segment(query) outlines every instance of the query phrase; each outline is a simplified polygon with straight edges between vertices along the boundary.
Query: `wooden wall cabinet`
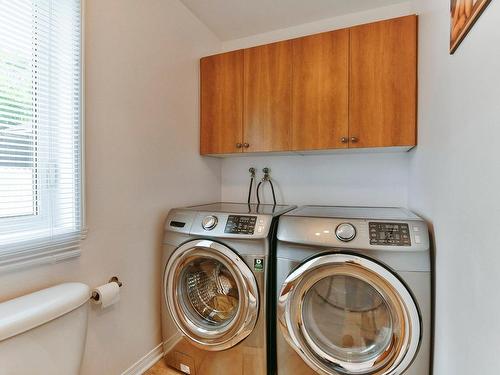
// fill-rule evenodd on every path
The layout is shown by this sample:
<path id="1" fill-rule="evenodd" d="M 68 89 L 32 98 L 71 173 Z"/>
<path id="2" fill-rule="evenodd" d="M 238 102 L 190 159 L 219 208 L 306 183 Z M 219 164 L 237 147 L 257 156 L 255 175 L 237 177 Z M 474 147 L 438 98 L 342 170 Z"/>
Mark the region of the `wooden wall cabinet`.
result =
<path id="1" fill-rule="evenodd" d="M 341 30 L 303 37 L 293 40 L 293 95 L 292 99 L 293 107 L 292 132 L 293 137 L 292 150 L 318 150 L 342 148 L 348 147 L 349 67 L 349 29 Z"/>
<path id="2" fill-rule="evenodd" d="M 243 116 L 243 50 L 202 58 L 200 62 L 200 154 L 222 154 L 242 152 Z"/>
<path id="3" fill-rule="evenodd" d="M 311 151 L 350 148 L 399 147 L 408 149 L 416 144 L 417 68 L 417 16 L 408 16 L 354 27 L 207 57 L 201 60 L 201 154 L 217 155 L 243 152 L 298 151 Z"/>
<path id="4" fill-rule="evenodd" d="M 417 16 L 408 16 L 350 28 L 350 56 L 349 125 L 350 147 L 364 148 L 398 146 L 412 146 L 416 144 L 417 53 Z"/>
<path id="5" fill-rule="evenodd" d="M 285 41 L 244 50 L 244 92 L 243 141 L 246 152 L 287 151 L 291 147 L 290 126 L 292 119 L 291 111 L 292 77 L 292 41 Z"/>

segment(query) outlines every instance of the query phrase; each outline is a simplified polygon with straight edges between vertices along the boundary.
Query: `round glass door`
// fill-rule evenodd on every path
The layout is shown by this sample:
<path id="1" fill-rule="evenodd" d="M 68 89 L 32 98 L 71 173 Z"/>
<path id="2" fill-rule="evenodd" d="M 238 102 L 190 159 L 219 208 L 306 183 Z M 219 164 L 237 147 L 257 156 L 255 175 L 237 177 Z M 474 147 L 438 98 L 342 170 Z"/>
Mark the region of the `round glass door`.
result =
<path id="1" fill-rule="evenodd" d="M 341 275 L 337 276 L 326 277 L 314 284 L 305 295 L 302 312 L 305 332 L 307 336 L 326 353 L 343 361 L 366 362 L 379 357 L 384 352 L 391 342 L 393 333 L 395 329 L 389 306 L 373 286 L 363 281 L 350 276 Z"/>
<path id="2" fill-rule="evenodd" d="M 193 321 L 198 321 L 200 325 L 204 325 L 208 330 L 211 327 L 222 327 L 230 323 L 236 314 L 239 306 L 239 295 L 237 282 L 226 266 L 217 260 L 206 258 L 198 258 L 187 264 L 181 273 L 181 281 L 178 287 L 179 288 L 178 295 L 180 296 L 184 312 L 190 316 Z"/>
<path id="3" fill-rule="evenodd" d="M 206 350 L 222 350 L 232 347 L 249 335 L 255 326 L 258 314 L 259 301 L 257 284 L 254 276 L 250 269 L 240 257 L 230 249 L 216 242 L 208 240 L 200 240 L 187 243 L 178 248 L 171 256 L 165 269 L 164 280 L 164 291 L 168 309 L 173 320 L 178 328 L 193 344 Z"/>
<path id="4" fill-rule="evenodd" d="M 365 258 L 346 254 L 331 254 L 315 258 L 298 267 L 286 280 L 281 290 L 278 305 L 278 318 L 285 338 L 306 363 L 321 374 L 335 375 L 340 374 L 390 374 L 397 368 L 404 370 L 412 361 L 420 341 L 420 322 L 418 310 L 409 292 L 399 279 L 384 267 Z"/>

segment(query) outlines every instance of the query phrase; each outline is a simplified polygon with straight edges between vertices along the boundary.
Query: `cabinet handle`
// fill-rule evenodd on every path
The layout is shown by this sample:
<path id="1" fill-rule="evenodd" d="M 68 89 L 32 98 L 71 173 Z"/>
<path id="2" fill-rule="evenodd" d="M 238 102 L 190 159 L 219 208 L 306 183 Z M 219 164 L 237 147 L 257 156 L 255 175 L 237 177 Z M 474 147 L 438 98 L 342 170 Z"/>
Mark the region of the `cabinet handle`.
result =
<path id="1" fill-rule="evenodd" d="M 242 147 L 242 144 L 240 143 L 236 143 L 236 148 L 238 148 L 238 149 Z"/>
<path id="2" fill-rule="evenodd" d="M 358 142 L 358 138 L 356 137 L 351 137 L 350 141 L 353 143 L 357 143 Z"/>
<path id="3" fill-rule="evenodd" d="M 348 142 L 348 138 L 346 137 L 341 137 L 340 139 L 341 143 L 347 143 Z"/>
<path id="4" fill-rule="evenodd" d="M 245 148 L 249 148 L 250 144 L 249 146 L 249 143 L 244 143 L 243 146 Z"/>

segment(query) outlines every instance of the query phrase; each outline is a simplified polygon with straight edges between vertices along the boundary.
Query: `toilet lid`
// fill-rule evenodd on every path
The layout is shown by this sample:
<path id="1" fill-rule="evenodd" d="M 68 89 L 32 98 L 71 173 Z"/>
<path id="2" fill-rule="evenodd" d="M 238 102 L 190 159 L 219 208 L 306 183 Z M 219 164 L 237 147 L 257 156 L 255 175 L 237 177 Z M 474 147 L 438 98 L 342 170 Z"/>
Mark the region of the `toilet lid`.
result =
<path id="1" fill-rule="evenodd" d="M 90 289 L 86 284 L 80 283 L 64 283 L 45 289 L 0 303 L 0 342 L 13 336 L 17 335 L 53 320 L 74 310 L 86 303 L 90 297 Z"/>

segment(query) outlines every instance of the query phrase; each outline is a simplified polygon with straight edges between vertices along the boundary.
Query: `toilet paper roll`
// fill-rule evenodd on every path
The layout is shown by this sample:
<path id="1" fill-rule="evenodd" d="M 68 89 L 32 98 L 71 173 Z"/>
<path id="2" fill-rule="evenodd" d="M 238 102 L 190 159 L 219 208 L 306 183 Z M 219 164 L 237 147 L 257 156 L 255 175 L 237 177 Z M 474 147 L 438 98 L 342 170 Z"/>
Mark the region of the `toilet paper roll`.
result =
<path id="1" fill-rule="evenodd" d="M 117 282 L 111 282 L 106 284 L 105 284 L 95 288 L 92 292 L 93 296 L 95 296 L 94 301 L 95 304 L 100 304 L 102 309 L 106 308 L 118 302 L 120 298 L 120 288 Z"/>

